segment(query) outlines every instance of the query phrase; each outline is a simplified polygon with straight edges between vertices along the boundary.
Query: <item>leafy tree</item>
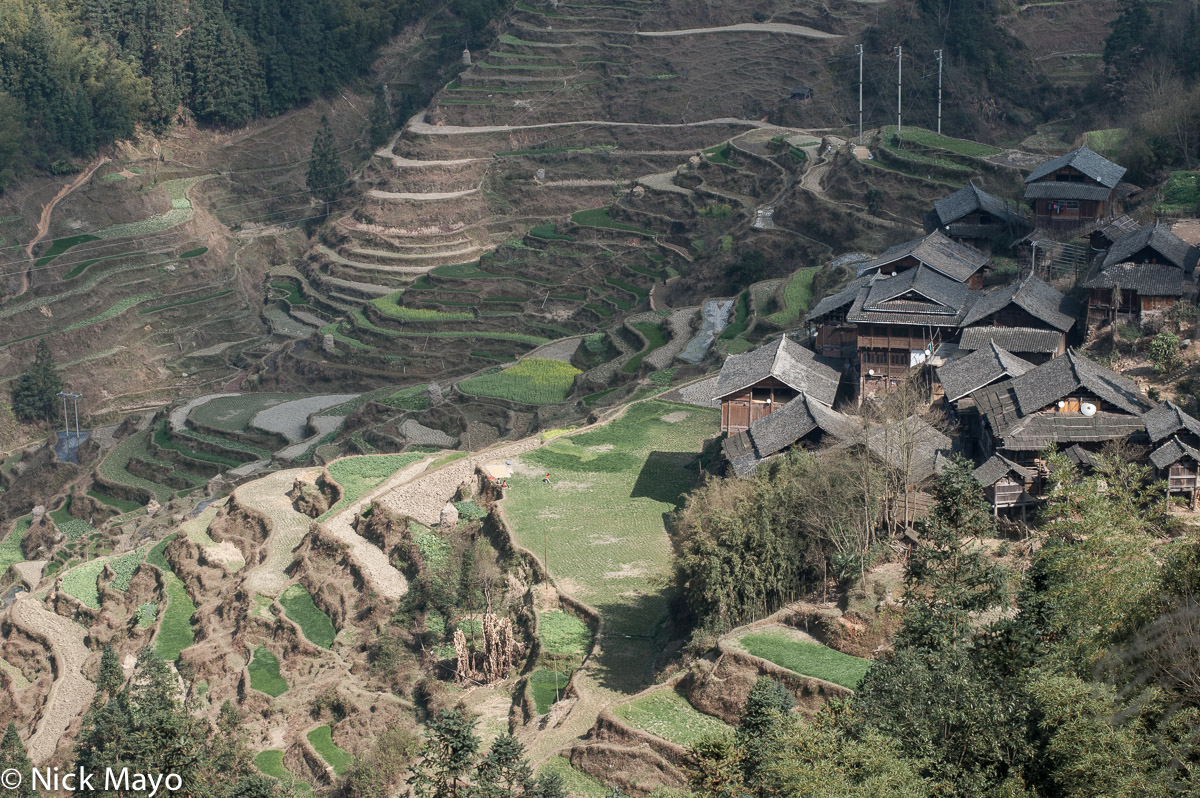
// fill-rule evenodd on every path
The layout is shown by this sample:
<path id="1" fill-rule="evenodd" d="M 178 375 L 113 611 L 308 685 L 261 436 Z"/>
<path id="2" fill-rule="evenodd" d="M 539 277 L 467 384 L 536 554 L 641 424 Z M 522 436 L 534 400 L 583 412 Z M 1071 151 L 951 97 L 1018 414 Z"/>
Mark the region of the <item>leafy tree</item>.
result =
<path id="1" fill-rule="evenodd" d="M 98 678 L 96 682 L 98 693 L 107 698 L 115 696 L 120 690 L 124 683 L 124 675 L 120 664 L 117 659 L 116 653 L 111 643 L 105 645 L 100 661 Z"/>
<path id="2" fill-rule="evenodd" d="M 422 760 L 413 768 L 408 783 L 417 798 L 450 798 L 466 792 L 467 777 L 471 772 L 478 754 L 480 739 L 474 734 L 475 720 L 466 716 L 459 710 L 442 710 L 426 722 L 426 741 L 422 749 Z"/>
<path id="3" fill-rule="evenodd" d="M 881 211 L 884 198 L 883 192 L 877 188 L 869 188 L 864 195 L 864 202 L 868 210 L 872 215 L 879 216 Z"/>
<path id="4" fill-rule="evenodd" d="M 332 131 L 327 117 L 323 114 L 314 142 L 306 179 L 306 186 L 312 195 L 327 205 L 337 197 L 343 188 L 347 176 L 334 143 Z"/>
<path id="5" fill-rule="evenodd" d="M 1153 338 L 1149 347 L 1149 355 L 1153 365 L 1154 373 L 1159 374 L 1164 374 L 1175 370 L 1181 363 L 1179 352 L 1179 336 L 1172 331 L 1164 329 Z"/>
<path id="6" fill-rule="evenodd" d="M 15 724 L 10 721 L 7 726 L 4 736 L 0 743 L 0 772 L 10 769 L 14 769 L 23 776 L 21 785 L 14 789 L 6 790 L 6 794 L 12 798 L 36 798 L 37 794 L 33 787 L 30 775 L 32 767 L 32 763 L 22 742 Z"/>
<path id="7" fill-rule="evenodd" d="M 417 752 L 419 745 L 418 738 L 409 731 L 400 729 L 389 729 L 376 737 L 371 751 L 364 757 L 357 757 L 341 786 L 341 794 L 347 798 L 388 798 L 397 792 L 403 772 Z"/>
<path id="8" fill-rule="evenodd" d="M 369 141 L 372 149 L 378 149 L 386 144 L 394 128 L 394 118 L 388 104 L 385 87 L 382 83 L 377 83 L 375 89 L 373 103 L 369 119 Z"/>
<path id="9" fill-rule="evenodd" d="M 59 418 L 59 399 L 57 395 L 63 388 L 63 384 L 55 366 L 48 345 L 42 338 L 37 345 L 34 361 L 27 370 L 20 374 L 15 381 L 12 390 L 12 404 L 14 413 L 18 419 L 25 422 L 54 421 Z"/>

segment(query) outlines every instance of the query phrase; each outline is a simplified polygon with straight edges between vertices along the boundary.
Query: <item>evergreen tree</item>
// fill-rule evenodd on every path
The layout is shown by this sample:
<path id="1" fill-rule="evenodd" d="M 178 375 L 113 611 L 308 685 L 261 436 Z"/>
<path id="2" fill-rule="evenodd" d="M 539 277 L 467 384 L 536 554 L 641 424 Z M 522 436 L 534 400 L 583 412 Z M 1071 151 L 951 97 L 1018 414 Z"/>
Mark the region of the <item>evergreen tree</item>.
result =
<path id="1" fill-rule="evenodd" d="M 487 755 L 476 768 L 473 780 L 476 786 L 473 794 L 479 798 L 517 798 L 528 793 L 534 783 L 532 770 L 524 758 L 525 747 L 509 732 L 496 739 Z"/>
<path id="2" fill-rule="evenodd" d="M 47 342 L 43 339 L 38 342 L 34 361 L 27 370 L 18 376 L 12 388 L 12 401 L 13 411 L 19 420 L 27 422 L 54 421 L 59 418 L 59 401 L 57 394 L 63 390 L 63 384 L 55 366 Z"/>
<path id="3" fill-rule="evenodd" d="M 0 744 L 0 772 L 10 769 L 14 769 L 22 775 L 22 784 L 15 789 L 6 790 L 6 798 L 36 798 L 36 793 L 32 785 L 31 773 L 32 763 L 21 740 L 15 724 L 10 721 Z"/>
<path id="4" fill-rule="evenodd" d="M 794 696 L 784 685 L 769 677 L 759 677 L 748 697 L 735 738 L 741 760 L 742 777 L 745 784 L 756 793 L 765 795 L 759 770 L 769 751 L 778 745 L 779 738 L 788 728 L 789 714 L 795 704 Z"/>
<path id="5" fill-rule="evenodd" d="M 389 108 L 384 85 L 380 83 L 375 86 L 374 99 L 370 115 L 369 139 L 370 145 L 373 150 L 380 148 L 386 144 L 394 128 L 392 114 Z"/>
<path id="6" fill-rule="evenodd" d="M 341 191 L 347 176 L 335 146 L 332 131 L 327 117 L 323 115 L 314 141 L 305 184 L 312 195 L 327 205 L 336 198 Z"/>
<path id="7" fill-rule="evenodd" d="M 475 763 L 481 740 L 474 734 L 475 720 L 467 717 L 460 710 L 443 710 L 427 721 L 426 741 L 422 749 L 422 759 L 413 769 L 408 781 L 416 798 L 453 798 L 466 791 L 466 779 Z"/>
<path id="8" fill-rule="evenodd" d="M 111 698 L 119 692 L 124 683 L 124 675 L 112 644 L 105 644 L 100 662 L 98 678 L 96 682 L 98 695 L 102 695 L 107 699 Z"/>

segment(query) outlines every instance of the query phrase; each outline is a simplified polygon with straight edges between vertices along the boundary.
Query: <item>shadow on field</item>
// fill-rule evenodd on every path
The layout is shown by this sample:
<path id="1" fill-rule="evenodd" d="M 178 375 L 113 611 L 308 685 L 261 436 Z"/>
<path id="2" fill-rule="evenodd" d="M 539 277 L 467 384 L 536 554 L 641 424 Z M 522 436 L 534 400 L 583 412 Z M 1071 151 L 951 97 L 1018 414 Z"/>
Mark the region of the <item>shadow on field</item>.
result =
<path id="1" fill-rule="evenodd" d="M 676 509 L 682 506 L 684 494 L 691 488 L 697 478 L 696 467 L 697 455 L 692 452 L 678 452 L 652 451 L 648 456 L 632 488 L 631 498 L 647 498 L 674 505 Z"/>

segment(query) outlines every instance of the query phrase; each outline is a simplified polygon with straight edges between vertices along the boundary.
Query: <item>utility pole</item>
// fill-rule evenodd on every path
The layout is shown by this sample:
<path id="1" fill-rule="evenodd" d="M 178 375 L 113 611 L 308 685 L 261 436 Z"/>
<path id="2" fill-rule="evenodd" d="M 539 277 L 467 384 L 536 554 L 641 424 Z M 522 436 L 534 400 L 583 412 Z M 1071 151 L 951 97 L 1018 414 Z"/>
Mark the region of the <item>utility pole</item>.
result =
<path id="1" fill-rule="evenodd" d="M 861 146 L 863 142 L 863 54 L 864 50 L 862 44 L 857 44 L 856 51 L 859 59 L 858 112 L 858 144 Z"/>
<path id="2" fill-rule="evenodd" d="M 897 84 L 897 138 L 899 139 L 901 135 L 902 113 L 902 46 L 898 45 L 894 47 L 897 54 L 898 77 Z"/>
<path id="3" fill-rule="evenodd" d="M 941 136 L 942 128 L 942 74 L 943 52 L 942 48 L 936 51 L 938 66 L 938 95 L 937 126 L 937 133 Z"/>

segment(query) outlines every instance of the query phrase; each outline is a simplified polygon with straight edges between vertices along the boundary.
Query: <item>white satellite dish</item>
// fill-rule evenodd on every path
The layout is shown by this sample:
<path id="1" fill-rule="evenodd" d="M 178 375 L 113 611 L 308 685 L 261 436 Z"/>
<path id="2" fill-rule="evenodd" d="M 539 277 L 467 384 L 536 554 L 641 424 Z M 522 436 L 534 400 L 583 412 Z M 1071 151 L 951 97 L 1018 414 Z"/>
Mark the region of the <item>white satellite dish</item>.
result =
<path id="1" fill-rule="evenodd" d="M 1065 408 L 1066 404 L 1065 401 L 1059 401 L 1057 402 L 1057 406 L 1060 410 L 1061 409 Z"/>
<path id="2" fill-rule="evenodd" d="M 873 369 L 869 369 L 868 371 L 868 375 L 870 376 L 874 376 L 875 374 L 874 370 Z"/>
<path id="3" fill-rule="evenodd" d="M 1096 416 L 1097 408 L 1095 404 L 1089 402 L 1085 402 L 1080 404 L 1080 411 L 1083 416 L 1088 417 Z"/>

